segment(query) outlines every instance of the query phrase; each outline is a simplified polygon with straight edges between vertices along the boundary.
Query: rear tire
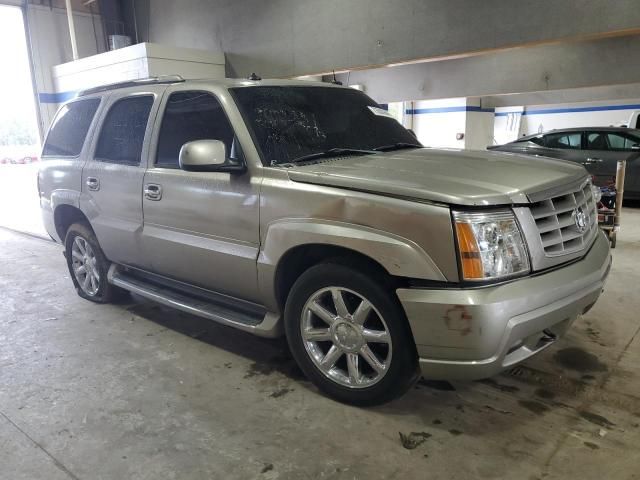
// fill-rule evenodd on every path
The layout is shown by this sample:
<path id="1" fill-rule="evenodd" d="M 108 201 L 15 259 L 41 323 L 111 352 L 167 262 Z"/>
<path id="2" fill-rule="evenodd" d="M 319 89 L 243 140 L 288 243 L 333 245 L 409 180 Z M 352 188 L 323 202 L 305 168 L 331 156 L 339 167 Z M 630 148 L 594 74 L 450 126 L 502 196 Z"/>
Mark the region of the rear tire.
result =
<path id="1" fill-rule="evenodd" d="M 110 284 L 107 280 L 107 273 L 111 263 L 106 258 L 93 231 L 88 225 L 81 223 L 75 223 L 70 226 L 65 237 L 65 254 L 70 275 L 77 292 L 79 296 L 87 300 L 98 303 L 108 303 L 124 296 L 129 292 Z"/>
<path id="2" fill-rule="evenodd" d="M 318 388 L 329 396 L 341 402 L 362 406 L 378 405 L 389 401 L 405 393 L 417 378 L 417 356 L 414 342 L 403 310 L 392 290 L 385 286 L 384 278 L 376 278 L 375 273 L 358 270 L 334 263 L 324 263 L 312 267 L 302 274 L 294 284 L 287 299 L 285 310 L 285 327 L 287 338 L 292 354 L 305 374 Z"/>

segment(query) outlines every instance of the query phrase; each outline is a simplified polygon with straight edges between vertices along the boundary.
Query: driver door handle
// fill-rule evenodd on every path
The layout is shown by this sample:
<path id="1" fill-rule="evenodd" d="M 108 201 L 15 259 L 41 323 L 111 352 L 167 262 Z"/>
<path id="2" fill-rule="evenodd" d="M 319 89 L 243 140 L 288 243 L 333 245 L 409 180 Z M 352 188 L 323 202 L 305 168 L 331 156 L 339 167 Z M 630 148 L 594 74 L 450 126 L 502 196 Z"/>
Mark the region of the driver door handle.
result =
<path id="1" fill-rule="evenodd" d="M 162 189 L 161 185 L 157 184 L 149 183 L 144 186 L 144 196 L 148 199 L 154 201 L 159 201 L 162 197 Z"/>
<path id="2" fill-rule="evenodd" d="M 585 162 L 582 163 L 587 164 L 599 163 L 603 162 L 603 159 L 599 158 L 598 158 L 588 157 Z"/>

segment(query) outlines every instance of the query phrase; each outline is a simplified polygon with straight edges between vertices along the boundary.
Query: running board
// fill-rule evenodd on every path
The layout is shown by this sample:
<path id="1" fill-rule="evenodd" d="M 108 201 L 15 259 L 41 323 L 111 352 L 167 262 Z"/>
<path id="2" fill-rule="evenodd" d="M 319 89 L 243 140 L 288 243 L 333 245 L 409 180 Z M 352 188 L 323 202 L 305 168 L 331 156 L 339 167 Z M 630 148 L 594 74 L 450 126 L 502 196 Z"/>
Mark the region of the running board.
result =
<path id="1" fill-rule="evenodd" d="M 275 338 L 283 335 L 282 327 L 279 316 L 270 312 L 237 308 L 238 300 L 223 302 L 219 298 L 214 302 L 207 298 L 202 294 L 191 294 L 171 287 L 165 283 L 146 280 L 127 268 L 112 264 L 108 272 L 108 279 L 109 283 L 156 302 L 191 314 L 212 320 L 218 323 L 251 333 L 262 337 Z M 193 288 L 194 292 L 201 291 L 201 289 Z"/>

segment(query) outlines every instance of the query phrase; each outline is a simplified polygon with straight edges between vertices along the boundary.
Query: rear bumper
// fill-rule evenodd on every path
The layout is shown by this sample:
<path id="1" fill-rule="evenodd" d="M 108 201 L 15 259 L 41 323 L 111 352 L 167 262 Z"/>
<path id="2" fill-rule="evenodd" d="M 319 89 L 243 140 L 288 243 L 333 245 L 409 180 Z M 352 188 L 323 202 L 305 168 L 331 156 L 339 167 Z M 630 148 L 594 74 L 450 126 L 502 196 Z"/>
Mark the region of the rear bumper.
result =
<path id="1" fill-rule="evenodd" d="M 599 297 L 612 264 L 607 238 L 600 232 L 587 255 L 580 261 L 548 273 L 524 278 L 500 285 L 470 289 L 398 289 L 397 293 L 407 315 L 418 351 L 422 374 L 430 379 L 468 380 L 490 377 L 545 349 L 566 332 L 576 318 L 590 309 Z"/>

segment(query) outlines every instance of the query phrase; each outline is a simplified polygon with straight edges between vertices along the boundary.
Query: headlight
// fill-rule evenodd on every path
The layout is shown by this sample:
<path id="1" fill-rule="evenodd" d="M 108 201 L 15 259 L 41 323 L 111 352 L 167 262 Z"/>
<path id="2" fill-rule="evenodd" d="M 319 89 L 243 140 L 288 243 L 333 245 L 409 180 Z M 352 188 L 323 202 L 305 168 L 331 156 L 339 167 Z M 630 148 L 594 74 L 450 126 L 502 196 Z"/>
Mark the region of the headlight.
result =
<path id="1" fill-rule="evenodd" d="M 595 203 L 599 203 L 602 197 L 602 193 L 601 188 L 595 185 L 591 185 L 591 188 Z"/>
<path id="2" fill-rule="evenodd" d="M 458 243 L 463 279 L 473 281 L 504 278 L 530 272 L 528 253 L 517 223 L 513 215 L 510 211 L 480 213 L 476 212 L 453 212 L 453 216 Z"/>

